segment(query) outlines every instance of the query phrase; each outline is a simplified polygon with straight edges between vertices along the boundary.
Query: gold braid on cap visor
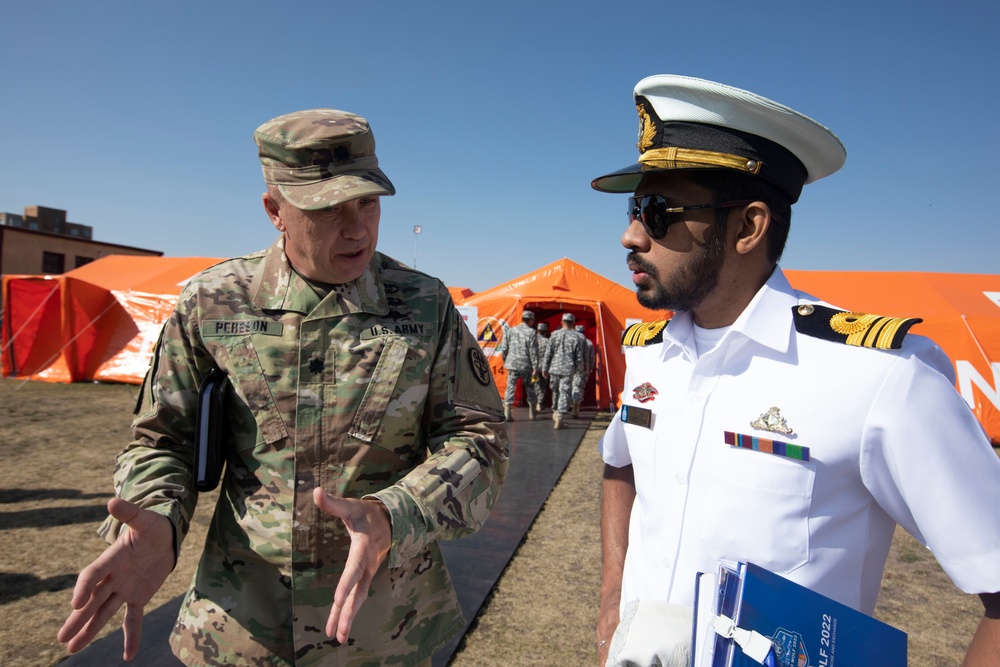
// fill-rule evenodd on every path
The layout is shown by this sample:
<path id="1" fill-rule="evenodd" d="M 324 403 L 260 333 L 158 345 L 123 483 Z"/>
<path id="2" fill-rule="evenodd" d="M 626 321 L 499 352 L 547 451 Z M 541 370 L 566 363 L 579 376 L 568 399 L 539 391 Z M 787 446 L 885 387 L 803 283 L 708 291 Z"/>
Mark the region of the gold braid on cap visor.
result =
<path id="1" fill-rule="evenodd" d="M 662 148 L 648 149 L 640 155 L 639 162 L 647 167 L 661 169 L 712 168 L 723 167 L 758 175 L 763 165 L 761 161 L 735 155 L 716 152 L 675 147 Z"/>

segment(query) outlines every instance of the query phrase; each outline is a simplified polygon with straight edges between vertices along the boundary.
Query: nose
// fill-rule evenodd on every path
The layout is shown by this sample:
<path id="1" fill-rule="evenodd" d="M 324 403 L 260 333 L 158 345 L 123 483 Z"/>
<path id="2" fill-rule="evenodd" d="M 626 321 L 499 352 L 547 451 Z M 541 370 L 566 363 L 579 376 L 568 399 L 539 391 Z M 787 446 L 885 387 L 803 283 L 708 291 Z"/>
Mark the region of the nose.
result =
<path id="1" fill-rule="evenodd" d="M 649 249 L 651 241 L 642 224 L 637 218 L 631 218 L 628 225 L 621 238 L 621 243 L 625 249 L 632 250 L 645 251 Z"/>
<path id="2" fill-rule="evenodd" d="M 353 200 L 344 203 L 338 220 L 342 237 L 349 239 L 356 239 L 363 238 L 367 233 L 365 220 L 359 208 L 357 200 Z"/>

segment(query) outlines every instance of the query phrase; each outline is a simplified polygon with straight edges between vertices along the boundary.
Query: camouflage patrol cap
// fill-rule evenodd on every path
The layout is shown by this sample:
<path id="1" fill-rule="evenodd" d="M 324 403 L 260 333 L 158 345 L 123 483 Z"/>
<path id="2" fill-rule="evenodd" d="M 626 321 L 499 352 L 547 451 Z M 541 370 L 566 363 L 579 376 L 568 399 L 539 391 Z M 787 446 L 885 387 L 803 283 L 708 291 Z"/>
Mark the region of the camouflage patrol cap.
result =
<path id="1" fill-rule="evenodd" d="M 567 312 L 563 314 L 562 318 L 561 318 L 563 322 L 571 322 L 569 323 L 575 322 L 575 317 L 572 313 L 568 312 Z"/>
<path id="2" fill-rule="evenodd" d="M 538 324 L 538 331 L 543 332 L 549 331 L 548 330 L 548 325 L 546 322 L 542 322 Z"/>
<path id="3" fill-rule="evenodd" d="M 527 321 L 536 319 L 535 318 L 534 314 L 532 311 L 528 310 L 524 310 L 522 314 L 522 320 Z"/>
<path id="4" fill-rule="evenodd" d="M 378 166 L 373 133 L 366 119 L 348 112 L 331 109 L 310 109 L 286 114 L 275 118 L 258 127 L 253 136 L 258 147 L 265 182 L 276 186 L 289 203 L 303 210 L 318 210 L 364 196 L 395 194 L 395 188 Z"/>

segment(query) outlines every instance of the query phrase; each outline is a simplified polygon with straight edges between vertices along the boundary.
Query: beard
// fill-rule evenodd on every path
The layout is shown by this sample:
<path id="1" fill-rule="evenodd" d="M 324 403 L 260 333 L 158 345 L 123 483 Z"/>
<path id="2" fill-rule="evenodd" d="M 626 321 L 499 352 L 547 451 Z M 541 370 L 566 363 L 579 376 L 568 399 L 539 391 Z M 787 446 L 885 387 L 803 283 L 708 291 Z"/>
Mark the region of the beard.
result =
<path id="1" fill-rule="evenodd" d="M 630 267 L 646 273 L 651 284 L 645 283 L 637 286 L 637 299 L 641 306 L 654 310 L 686 311 L 695 308 L 715 289 L 718 284 L 725 258 L 725 249 L 726 225 L 716 224 L 711 227 L 711 231 L 703 246 L 682 266 L 677 269 L 665 280 L 661 280 L 658 268 L 642 258 L 634 250 L 629 253 L 627 260 Z"/>

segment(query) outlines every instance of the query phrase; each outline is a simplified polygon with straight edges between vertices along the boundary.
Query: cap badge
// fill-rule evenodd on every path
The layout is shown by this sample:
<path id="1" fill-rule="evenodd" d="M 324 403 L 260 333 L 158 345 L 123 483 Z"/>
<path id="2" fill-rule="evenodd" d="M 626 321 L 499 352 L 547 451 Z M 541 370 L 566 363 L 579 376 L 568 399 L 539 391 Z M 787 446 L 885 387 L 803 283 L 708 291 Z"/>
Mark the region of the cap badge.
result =
<path id="1" fill-rule="evenodd" d="M 751 427 L 758 429 L 789 435 L 794 432 L 787 424 L 785 418 L 780 415 L 779 407 L 773 406 L 750 423 Z"/>
<path id="2" fill-rule="evenodd" d="M 640 127 L 637 146 L 640 153 L 651 147 L 656 133 L 656 129 L 651 120 L 643 104 L 637 104 L 637 109 L 640 121 Z"/>
<path id="3" fill-rule="evenodd" d="M 633 389 L 633 398 L 641 403 L 645 403 L 654 399 L 659 392 L 648 382 L 646 382 Z"/>

